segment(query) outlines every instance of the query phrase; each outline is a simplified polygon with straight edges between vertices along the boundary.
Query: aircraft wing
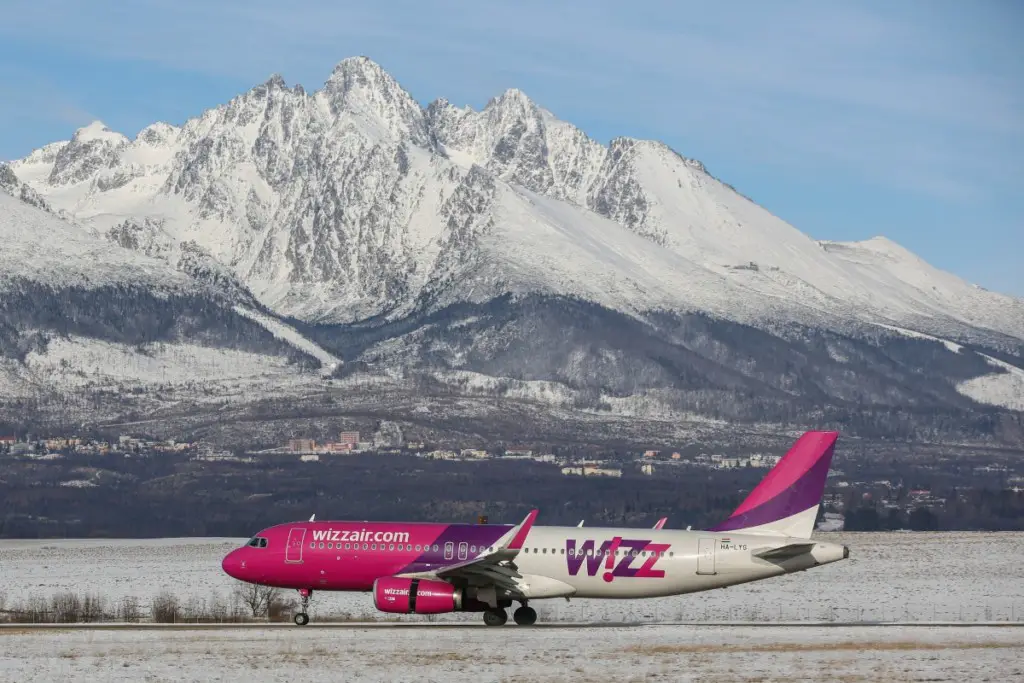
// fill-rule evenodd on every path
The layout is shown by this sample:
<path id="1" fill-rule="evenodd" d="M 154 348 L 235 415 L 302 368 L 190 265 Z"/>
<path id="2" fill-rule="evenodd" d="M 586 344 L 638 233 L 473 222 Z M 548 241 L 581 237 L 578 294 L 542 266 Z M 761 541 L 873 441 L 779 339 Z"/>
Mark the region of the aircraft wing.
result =
<path id="1" fill-rule="evenodd" d="M 513 561 L 517 557 L 530 530 L 538 514 L 538 510 L 532 510 L 520 524 L 510 530 L 495 543 L 494 550 L 481 554 L 474 558 L 453 564 L 448 564 L 435 570 L 404 574 L 400 576 L 414 578 L 428 578 L 442 580 L 456 577 L 469 578 L 514 592 L 518 590 L 517 579 L 523 578 Z"/>
<path id="2" fill-rule="evenodd" d="M 756 550 L 752 552 L 753 556 L 768 560 L 783 560 L 803 554 L 810 551 L 817 543 L 812 542 L 805 543 L 792 543 L 777 547 L 760 550 Z"/>

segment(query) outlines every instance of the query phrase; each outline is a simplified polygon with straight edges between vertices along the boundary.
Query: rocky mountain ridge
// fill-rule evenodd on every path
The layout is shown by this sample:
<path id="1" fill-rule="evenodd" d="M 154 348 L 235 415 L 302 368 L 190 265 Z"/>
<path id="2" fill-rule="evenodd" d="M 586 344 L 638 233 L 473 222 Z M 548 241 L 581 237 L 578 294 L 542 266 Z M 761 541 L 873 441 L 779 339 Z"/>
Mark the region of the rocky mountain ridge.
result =
<path id="1" fill-rule="evenodd" d="M 81 233 L 162 263 L 191 281 L 201 281 L 237 308 L 280 330 L 344 382 L 361 372 L 407 390 L 494 396 L 629 418 L 642 413 L 779 423 L 820 418 L 851 425 L 888 424 L 894 408 L 912 411 L 910 422 L 977 425 L 1001 410 L 1024 409 L 1024 300 L 976 288 L 881 237 L 854 244 L 812 240 L 660 142 L 620 138 L 604 146 L 512 89 L 477 111 L 438 100 L 422 108 L 382 67 L 363 57 L 339 62 L 322 89 L 309 93 L 276 77 L 178 126 L 157 122 L 130 139 L 96 122 L 9 165 L 0 178 L 18 197 L 68 219 Z"/>

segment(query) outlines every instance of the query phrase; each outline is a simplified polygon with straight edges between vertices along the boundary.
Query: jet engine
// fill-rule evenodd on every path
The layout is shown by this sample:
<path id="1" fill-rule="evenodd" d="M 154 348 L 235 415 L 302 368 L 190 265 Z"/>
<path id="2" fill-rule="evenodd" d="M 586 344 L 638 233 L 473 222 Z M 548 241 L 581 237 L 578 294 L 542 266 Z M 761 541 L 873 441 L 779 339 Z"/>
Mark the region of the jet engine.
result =
<path id="1" fill-rule="evenodd" d="M 384 612 L 399 613 L 435 614 L 463 610 L 463 595 L 462 590 L 444 581 L 390 577 L 376 579 L 373 586 L 373 594 L 374 604 L 377 609 Z"/>

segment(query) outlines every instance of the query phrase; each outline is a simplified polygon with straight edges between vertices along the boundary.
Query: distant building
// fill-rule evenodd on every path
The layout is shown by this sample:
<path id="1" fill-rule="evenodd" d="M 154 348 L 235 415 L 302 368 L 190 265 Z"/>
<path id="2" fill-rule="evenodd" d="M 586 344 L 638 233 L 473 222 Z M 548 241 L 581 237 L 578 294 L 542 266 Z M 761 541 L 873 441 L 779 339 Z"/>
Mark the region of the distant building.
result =
<path id="1" fill-rule="evenodd" d="M 656 450 L 646 450 L 643 455 L 644 458 L 653 458 L 659 455 L 660 451 Z"/>
<path id="2" fill-rule="evenodd" d="M 313 451 L 315 446 L 315 441 L 310 439 L 300 438 L 298 439 L 290 439 L 288 446 L 290 451 L 294 453 L 309 453 Z"/>
<path id="3" fill-rule="evenodd" d="M 360 442 L 359 435 L 361 434 L 357 431 L 347 431 L 345 432 L 341 432 L 339 436 L 338 442 L 342 444 L 350 444 L 354 446 Z"/>
<path id="4" fill-rule="evenodd" d="M 597 465 L 588 463 L 581 466 L 573 466 L 563 467 L 561 471 L 563 475 L 588 476 L 598 476 L 621 477 L 622 473 L 621 469 L 611 469 L 598 467 Z"/>
<path id="5" fill-rule="evenodd" d="M 319 456 L 316 454 L 305 454 L 300 457 L 301 462 L 315 462 L 319 461 Z"/>
<path id="6" fill-rule="evenodd" d="M 650 463 L 644 463 L 641 467 L 641 472 L 646 475 L 651 476 L 654 472 L 654 466 Z"/>

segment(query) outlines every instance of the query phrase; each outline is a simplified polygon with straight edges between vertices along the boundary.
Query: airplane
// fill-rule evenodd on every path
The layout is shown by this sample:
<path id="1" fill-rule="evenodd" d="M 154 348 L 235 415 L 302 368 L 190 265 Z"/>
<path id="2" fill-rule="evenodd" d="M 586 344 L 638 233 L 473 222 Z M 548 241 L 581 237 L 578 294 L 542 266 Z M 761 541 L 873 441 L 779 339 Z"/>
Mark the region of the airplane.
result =
<path id="1" fill-rule="evenodd" d="M 513 602 L 521 603 L 512 616 L 518 626 L 534 625 L 538 616 L 529 603 L 535 600 L 585 598 L 621 599 L 654 598 L 709 590 L 784 575 L 849 558 L 848 546 L 810 540 L 839 433 L 811 430 L 803 435 L 726 520 L 707 530 L 665 530 L 660 519 L 655 529 L 535 526 L 538 510 L 532 510 L 520 524 L 457 524 L 336 521 L 306 521 L 281 524 L 267 528 L 224 557 L 221 568 L 230 576 L 245 582 L 298 590 L 302 608 L 293 618 L 296 625 L 308 624 L 308 603 L 314 591 L 370 591 L 376 609 L 388 613 L 425 615 L 456 612 L 482 612 L 486 626 L 504 626 Z"/>

